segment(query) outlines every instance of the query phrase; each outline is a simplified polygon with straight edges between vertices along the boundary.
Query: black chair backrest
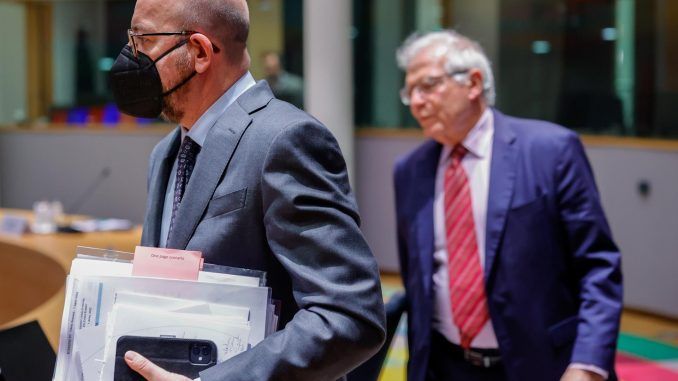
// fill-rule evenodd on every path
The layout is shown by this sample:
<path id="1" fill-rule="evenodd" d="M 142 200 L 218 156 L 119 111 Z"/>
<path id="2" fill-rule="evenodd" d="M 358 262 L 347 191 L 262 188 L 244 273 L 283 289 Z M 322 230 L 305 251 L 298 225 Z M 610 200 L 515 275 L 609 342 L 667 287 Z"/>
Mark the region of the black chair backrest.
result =
<path id="1" fill-rule="evenodd" d="M 0 331 L 0 381 L 50 381 L 53 376 L 56 356 L 45 335 L 37 321 L 33 321 L 28 323 L 5 330 Z"/>

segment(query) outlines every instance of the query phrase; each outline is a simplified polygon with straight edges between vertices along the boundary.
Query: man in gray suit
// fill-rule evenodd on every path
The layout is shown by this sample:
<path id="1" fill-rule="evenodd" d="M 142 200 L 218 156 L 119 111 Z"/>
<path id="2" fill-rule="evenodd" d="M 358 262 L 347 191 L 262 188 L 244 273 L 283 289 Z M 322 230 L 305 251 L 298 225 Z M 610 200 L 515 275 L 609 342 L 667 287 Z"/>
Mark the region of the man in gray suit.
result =
<path id="1" fill-rule="evenodd" d="M 289 104 L 276 99 L 266 82 L 255 83 L 248 70 L 250 59 L 246 47 L 249 19 L 245 0 L 189 0 L 181 1 L 139 0 L 136 5 L 127 44 L 111 71 L 111 84 L 117 104 L 125 113 L 148 117 L 159 114 L 180 126 L 161 141 L 151 153 L 148 204 L 142 240 L 142 245 L 201 251 L 207 262 L 266 271 L 274 298 L 282 301 L 280 327 L 285 327 L 247 351 L 199 374 L 202 381 L 269 380 L 337 380 L 378 350 L 384 338 L 383 308 L 377 265 L 359 229 L 357 207 L 349 185 L 345 163 L 335 139 L 321 123 Z M 177 381 L 189 379 L 163 370 L 134 352 L 126 353 L 127 364 L 149 380 Z"/>

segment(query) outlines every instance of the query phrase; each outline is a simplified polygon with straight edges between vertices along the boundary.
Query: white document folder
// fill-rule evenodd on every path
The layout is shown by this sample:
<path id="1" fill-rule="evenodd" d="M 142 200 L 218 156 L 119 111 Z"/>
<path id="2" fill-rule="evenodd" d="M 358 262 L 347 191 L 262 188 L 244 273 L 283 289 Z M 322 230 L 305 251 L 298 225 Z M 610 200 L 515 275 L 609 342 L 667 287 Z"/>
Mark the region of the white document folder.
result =
<path id="1" fill-rule="evenodd" d="M 130 254 L 103 250 L 78 248 L 88 256 L 80 256 L 73 261 L 71 273 L 67 279 L 66 293 L 56 367 L 53 380 L 58 381 L 112 381 L 111 356 L 115 357 L 115 338 L 135 332 L 134 325 L 139 325 L 136 336 L 173 336 L 183 338 L 206 339 L 213 340 L 219 349 L 218 363 L 257 344 L 273 331 L 271 327 L 276 318 L 273 312 L 270 288 L 260 286 L 265 280 L 265 273 L 245 269 L 221 268 L 212 264 L 209 271 L 201 271 L 197 281 L 178 280 L 131 276 Z M 130 310 L 144 308 L 143 319 L 117 319 L 123 310 L 125 317 L 136 316 Z M 162 321 L 166 326 L 168 321 L 175 325 L 174 331 L 153 326 Z M 212 336 L 204 331 L 205 327 L 213 327 L 222 335 Z M 106 259 L 101 253 L 113 256 Z"/>

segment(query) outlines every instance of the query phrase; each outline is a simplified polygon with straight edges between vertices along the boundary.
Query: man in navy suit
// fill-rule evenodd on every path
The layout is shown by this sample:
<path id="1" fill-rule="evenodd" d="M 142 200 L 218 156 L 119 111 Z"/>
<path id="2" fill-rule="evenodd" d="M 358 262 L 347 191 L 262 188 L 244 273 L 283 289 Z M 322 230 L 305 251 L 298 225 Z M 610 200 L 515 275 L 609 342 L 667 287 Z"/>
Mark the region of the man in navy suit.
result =
<path id="1" fill-rule="evenodd" d="M 614 363 L 622 301 L 620 257 L 602 209 L 590 165 L 576 133 L 551 123 L 509 117 L 492 108 L 495 96 L 491 67 L 479 44 L 453 31 L 441 31 L 410 37 L 398 51 L 399 66 L 406 71 L 406 84 L 400 94 L 429 140 L 397 162 L 394 172 L 400 264 L 408 302 L 409 381 L 479 380 L 505 380 L 536 381 L 615 380 Z"/>

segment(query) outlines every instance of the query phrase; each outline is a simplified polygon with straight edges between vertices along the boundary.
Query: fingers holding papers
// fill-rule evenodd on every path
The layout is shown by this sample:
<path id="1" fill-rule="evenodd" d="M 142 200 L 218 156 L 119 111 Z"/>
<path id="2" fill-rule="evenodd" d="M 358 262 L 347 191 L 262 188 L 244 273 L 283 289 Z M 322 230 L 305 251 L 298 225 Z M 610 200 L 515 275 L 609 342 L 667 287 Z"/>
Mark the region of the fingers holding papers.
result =
<path id="1" fill-rule="evenodd" d="M 141 355 L 133 351 L 127 351 L 125 354 L 125 360 L 128 366 L 149 381 L 192 381 L 188 378 L 174 373 L 171 373 L 159 367 Z"/>

